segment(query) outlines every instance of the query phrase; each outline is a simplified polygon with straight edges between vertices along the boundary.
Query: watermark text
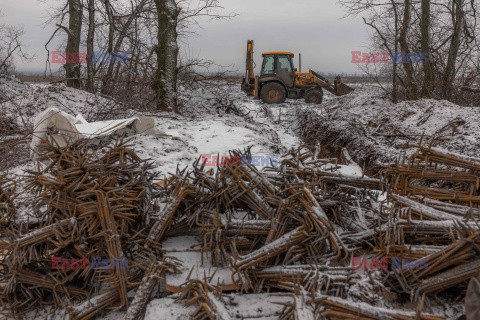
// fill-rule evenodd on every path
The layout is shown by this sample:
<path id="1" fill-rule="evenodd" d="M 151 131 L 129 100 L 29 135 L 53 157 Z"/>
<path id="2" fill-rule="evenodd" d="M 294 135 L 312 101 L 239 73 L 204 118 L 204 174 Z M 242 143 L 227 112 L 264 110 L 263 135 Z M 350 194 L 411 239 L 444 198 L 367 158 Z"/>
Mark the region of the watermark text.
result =
<path id="1" fill-rule="evenodd" d="M 386 62 L 395 63 L 428 63 L 428 53 L 419 53 L 407 52 L 409 53 L 401 52 L 393 52 L 391 56 L 390 53 L 384 52 L 376 52 L 370 53 L 358 51 L 351 51 L 352 57 L 351 63 L 388 63 Z"/>
<path id="2" fill-rule="evenodd" d="M 120 269 L 120 270 L 128 268 L 128 260 L 125 258 L 121 259 L 99 258 L 92 258 L 91 261 L 85 258 L 83 259 L 69 259 L 58 257 L 51 257 L 51 269 Z"/>
<path id="3" fill-rule="evenodd" d="M 202 154 L 200 162 L 204 166 L 231 166 L 233 167 L 249 165 L 256 166 L 270 166 L 275 167 L 279 166 L 279 156 L 275 155 L 253 155 L 249 157 L 245 156 L 240 157 L 238 156 L 221 156 L 210 154 Z"/>
<path id="4" fill-rule="evenodd" d="M 355 270 L 359 269 L 378 270 L 388 270 L 389 263 L 391 260 L 391 269 L 393 270 L 397 269 L 406 270 L 412 270 L 425 269 L 428 267 L 428 263 L 426 259 L 409 259 L 398 257 L 392 257 L 390 261 L 388 258 L 384 258 L 380 259 L 376 258 L 371 259 L 359 257 L 352 257 L 351 264 L 351 268 Z"/>

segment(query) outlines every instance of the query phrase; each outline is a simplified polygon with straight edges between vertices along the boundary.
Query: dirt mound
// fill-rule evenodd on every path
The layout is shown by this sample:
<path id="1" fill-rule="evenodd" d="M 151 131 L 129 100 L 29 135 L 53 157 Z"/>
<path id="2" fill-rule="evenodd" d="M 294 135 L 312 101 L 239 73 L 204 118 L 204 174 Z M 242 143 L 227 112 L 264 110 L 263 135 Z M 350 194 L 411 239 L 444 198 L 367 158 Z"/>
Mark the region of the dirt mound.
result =
<path id="1" fill-rule="evenodd" d="M 343 97 L 329 101 L 319 109 L 298 108 L 298 127 L 303 138 L 313 144 L 320 143 L 325 153 L 339 154 L 343 146 L 347 148 L 357 161 L 369 168 L 370 173 L 374 172 L 379 168 L 396 161 L 401 154 L 411 155 L 414 149 L 408 146 L 421 141 L 431 141 L 434 147 L 469 156 L 480 157 L 480 117 L 478 108 L 470 107 L 462 107 L 443 100 L 424 99 L 417 101 L 407 101 L 395 104 L 371 92 L 364 92 Z"/>

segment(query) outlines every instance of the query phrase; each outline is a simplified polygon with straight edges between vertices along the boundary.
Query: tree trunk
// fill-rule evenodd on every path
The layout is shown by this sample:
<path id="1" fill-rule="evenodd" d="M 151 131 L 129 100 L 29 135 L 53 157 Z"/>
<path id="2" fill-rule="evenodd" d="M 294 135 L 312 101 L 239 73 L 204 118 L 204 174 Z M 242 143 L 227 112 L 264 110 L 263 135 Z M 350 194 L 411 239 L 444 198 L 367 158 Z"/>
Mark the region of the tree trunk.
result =
<path id="1" fill-rule="evenodd" d="M 452 95 L 453 87 L 455 79 L 455 63 L 457 59 L 462 34 L 463 18 L 463 14 L 462 10 L 463 4 L 463 0 L 454 0 L 453 5 L 455 9 L 455 20 L 453 26 L 454 28 L 452 36 L 447 60 L 447 64 L 443 80 L 444 80 L 443 86 L 444 90 L 444 98 L 448 100 L 452 100 Z"/>
<path id="2" fill-rule="evenodd" d="M 111 55 L 113 51 L 114 33 L 115 26 L 114 25 L 114 19 L 111 5 L 109 0 L 105 0 L 104 3 L 105 7 L 105 11 L 108 18 L 109 29 L 108 34 L 107 47 L 106 54 Z M 111 92 L 111 74 L 107 71 L 103 79 L 101 89 L 101 94 L 107 94 Z M 103 67 L 103 62 L 101 62 L 100 66 Z"/>
<path id="3" fill-rule="evenodd" d="M 66 63 L 64 66 L 66 72 L 67 86 L 76 88 L 80 88 L 81 83 L 80 78 L 80 60 L 79 53 L 81 36 L 82 18 L 82 7 L 81 0 L 68 0 L 69 8 L 69 29 L 66 50 L 67 57 L 66 58 Z"/>
<path id="4" fill-rule="evenodd" d="M 406 54 L 408 55 L 410 53 L 407 40 L 407 36 L 410 22 L 411 18 L 411 0 L 405 0 L 404 15 L 402 24 L 399 38 L 399 42 L 402 53 L 402 60 L 403 60 L 403 55 Z M 414 73 L 413 68 L 412 61 L 402 61 L 405 71 L 406 75 L 406 98 L 409 100 L 415 100 L 417 97 L 417 90 L 416 86 L 414 82 L 413 73 Z"/>
<path id="5" fill-rule="evenodd" d="M 434 75 L 432 67 L 432 57 L 430 47 L 430 0 L 422 0 L 421 5 L 421 19 L 420 23 L 421 39 L 421 47 L 422 53 L 426 55 L 428 61 L 423 61 L 424 80 L 421 92 L 421 96 L 430 98 L 433 96 L 434 84 Z"/>
<path id="6" fill-rule="evenodd" d="M 94 44 L 95 22 L 95 0 L 88 0 L 88 11 L 89 17 L 87 37 L 87 54 L 88 52 L 87 61 L 87 78 L 86 89 L 90 92 L 94 92 L 93 69 L 92 55 L 94 51 Z"/>
<path id="7" fill-rule="evenodd" d="M 396 61 L 393 61 L 393 66 L 392 85 L 393 89 L 392 87 L 393 92 L 392 93 L 392 97 L 393 103 L 398 103 L 398 98 L 397 77 L 397 65 Z M 395 55 L 398 51 L 398 15 L 397 8 L 396 4 L 394 0 L 391 0 L 391 1 L 395 16 L 395 24 L 394 45 L 394 49 Z"/>
<path id="8" fill-rule="evenodd" d="M 158 44 L 156 48 L 157 58 L 157 67 L 156 76 L 154 84 L 154 88 L 156 92 L 157 111 L 173 111 L 178 112 L 177 107 L 177 90 L 176 86 L 177 78 L 177 69 L 178 49 L 176 24 L 179 12 L 176 4 L 174 0 L 155 0 L 157 9 L 158 23 Z"/>

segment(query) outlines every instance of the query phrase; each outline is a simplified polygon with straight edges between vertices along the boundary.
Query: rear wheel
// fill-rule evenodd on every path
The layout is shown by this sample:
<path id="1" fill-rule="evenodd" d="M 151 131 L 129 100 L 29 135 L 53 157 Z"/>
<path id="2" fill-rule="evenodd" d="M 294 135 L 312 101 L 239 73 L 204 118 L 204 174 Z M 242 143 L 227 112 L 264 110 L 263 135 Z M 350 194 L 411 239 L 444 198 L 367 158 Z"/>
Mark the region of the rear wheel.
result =
<path id="1" fill-rule="evenodd" d="M 323 99 L 323 91 L 320 89 L 313 89 L 308 91 L 307 91 L 304 96 L 307 103 L 316 104 L 321 104 Z"/>
<path id="2" fill-rule="evenodd" d="M 261 98 L 264 103 L 273 104 L 283 103 L 285 101 L 286 97 L 286 92 L 284 88 L 280 83 L 274 82 L 270 82 L 263 86 L 260 94 Z"/>

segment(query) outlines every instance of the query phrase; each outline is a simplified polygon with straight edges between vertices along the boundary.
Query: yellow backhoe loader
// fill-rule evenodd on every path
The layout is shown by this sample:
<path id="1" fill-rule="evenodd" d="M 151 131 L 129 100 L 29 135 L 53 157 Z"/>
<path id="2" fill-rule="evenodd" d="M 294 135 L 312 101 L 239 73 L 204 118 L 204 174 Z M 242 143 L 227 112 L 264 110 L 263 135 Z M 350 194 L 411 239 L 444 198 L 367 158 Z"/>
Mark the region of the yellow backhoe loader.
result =
<path id="1" fill-rule="evenodd" d="M 333 84 L 321 75 L 311 70 L 307 73 L 303 73 L 294 68 L 293 60 L 294 54 L 290 52 L 277 51 L 262 53 L 263 61 L 260 76 L 254 76 L 254 69 L 253 52 L 254 40 L 248 40 L 247 45 L 246 68 L 245 76 L 242 81 L 242 90 L 256 98 L 261 98 L 263 102 L 271 104 L 284 102 L 286 98 L 295 99 L 299 99 L 304 98 L 307 103 L 321 104 L 323 97 L 323 93 L 322 88 L 337 96 L 341 96 L 352 92 L 354 89 L 344 84 L 339 76 L 336 77 Z"/>

